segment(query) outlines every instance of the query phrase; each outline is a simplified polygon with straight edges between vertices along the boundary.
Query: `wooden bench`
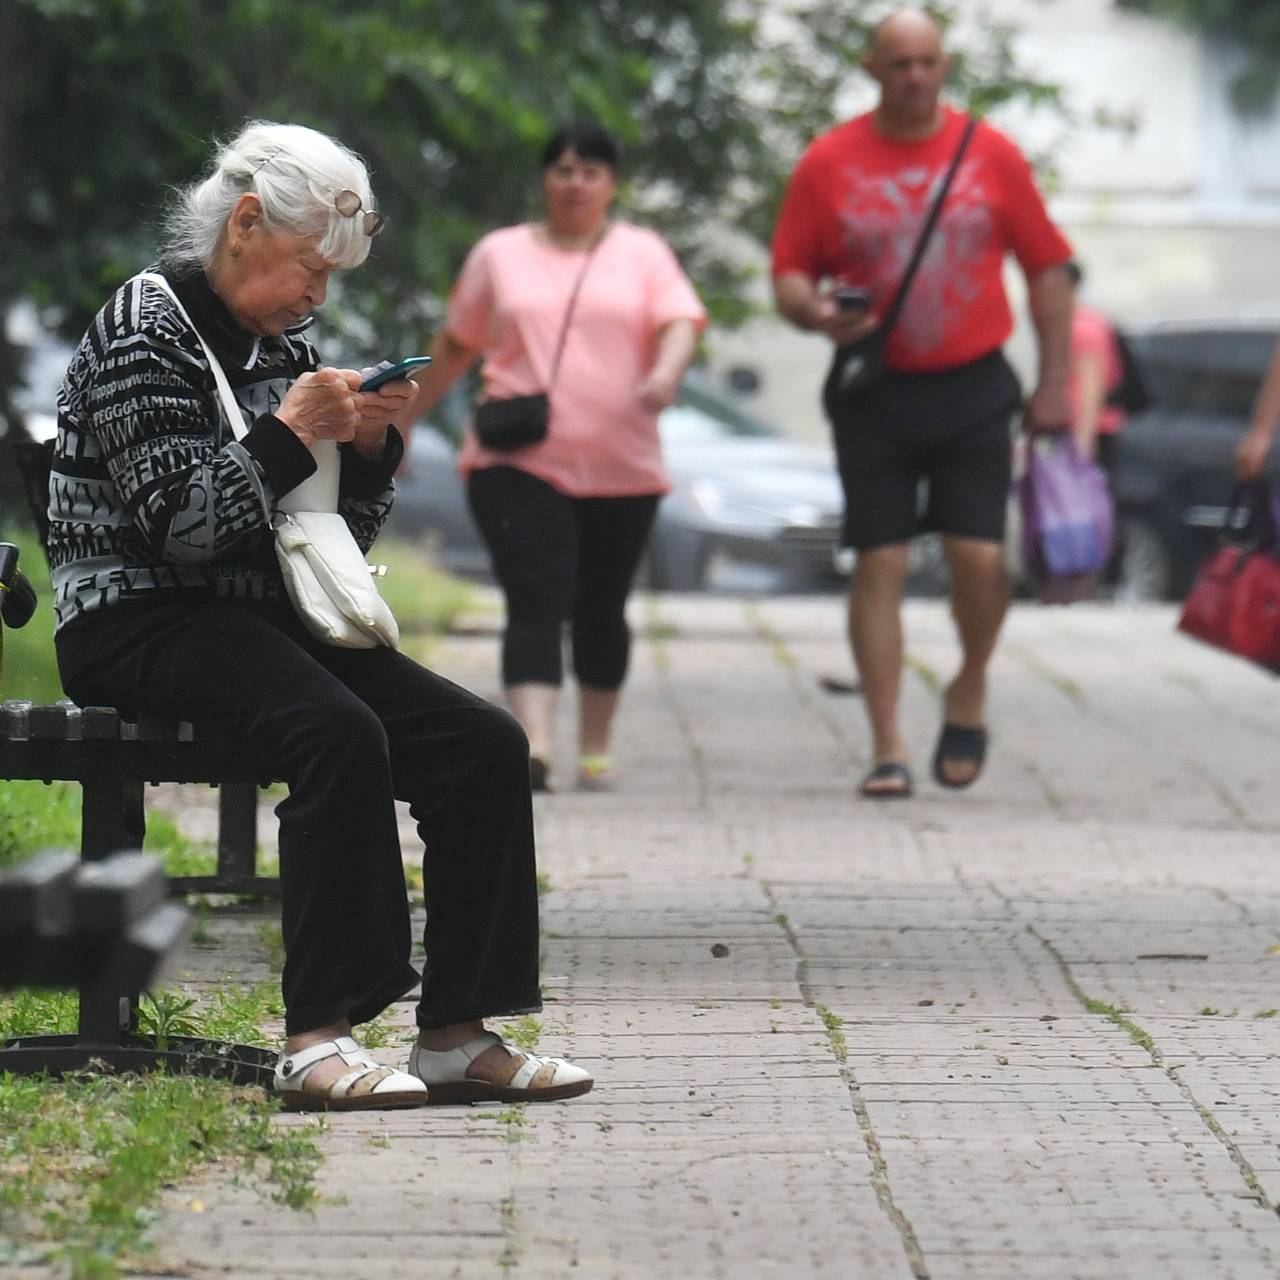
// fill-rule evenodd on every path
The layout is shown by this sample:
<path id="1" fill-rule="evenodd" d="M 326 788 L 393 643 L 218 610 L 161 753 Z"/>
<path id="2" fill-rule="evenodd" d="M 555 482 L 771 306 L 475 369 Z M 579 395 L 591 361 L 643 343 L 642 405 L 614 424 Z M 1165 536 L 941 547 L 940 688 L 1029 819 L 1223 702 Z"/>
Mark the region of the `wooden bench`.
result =
<path id="1" fill-rule="evenodd" d="M 12 701 L 0 704 L 0 778 L 78 781 L 83 787 L 81 854 L 94 859 L 123 848 L 141 848 L 145 827 L 144 783 L 203 782 L 219 786 L 217 864 L 215 875 L 175 877 L 169 881 L 173 893 L 205 892 L 278 897 L 279 880 L 256 873 L 257 787 L 273 780 L 264 770 L 245 759 L 243 750 L 230 742 L 198 738 L 191 725 L 143 719 L 136 724 L 123 719 L 113 708 L 78 708 L 70 702 L 43 705 Z M 10 445 L 21 472 L 32 519 L 43 542 L 47 537 L 47 497 L 53 444 L 18 440 Z M 0 587 L 9 613 L 0 613 L 0 645 L 4 625 L 22 626 L 31 614 L 18 600 L 14 587 L 22 579 L 13 545 L 0 543 L 8 570 L 0 563 Z"/>
<path id="2" fill-rule="evenodd" d="M 79 989 L 79 1029 L 75 1035 L 30 1035 L 0 1041 L 0 1072 L 64 1074 L 81 1070 L 146 1071 L 158 1069 L 225 1078 L 237 1083 L 270 1086 L 275 1054 L 267 1049 L 182 1036 L 151 1040 L 136 1035 L 137 994 L 153 984 L 162 965 L 190 932 L 191 916 L 185 907 L 165 901 L 168 891 L 160 860 L 137 852 L 117 853 L 107 859 L 85 862 L 68 852 L 45 852 L 0 875 L 0 991 L 19 986 Z"/>

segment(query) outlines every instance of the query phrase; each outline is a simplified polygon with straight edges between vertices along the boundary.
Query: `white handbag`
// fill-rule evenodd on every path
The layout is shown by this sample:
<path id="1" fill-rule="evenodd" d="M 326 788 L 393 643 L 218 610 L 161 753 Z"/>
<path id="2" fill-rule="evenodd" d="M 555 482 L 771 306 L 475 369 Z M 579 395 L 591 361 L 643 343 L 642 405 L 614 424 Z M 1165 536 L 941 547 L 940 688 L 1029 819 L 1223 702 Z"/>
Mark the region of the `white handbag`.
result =
<path id="1" fill-rule="evenodd" d="M 395 617 L 378 592 L 373 569 L 368 565 L 345 519 L 337 513 L 340 461 L 337 442 L 323 439 L 312 450 L 318 469 L 305 481 L 278 500 L 272 521 L 277 555 L 287 593 L 308 632 L 325 643 L 347 648 L 398 647 L 399 631 Z M 154 273 L 141 273 L 136 279 L 152 281 L 167 292 L 201 343 L 215 379 L 224 411 L 237 441 L 248 431 L 223 369 L 165 279 Z"/>

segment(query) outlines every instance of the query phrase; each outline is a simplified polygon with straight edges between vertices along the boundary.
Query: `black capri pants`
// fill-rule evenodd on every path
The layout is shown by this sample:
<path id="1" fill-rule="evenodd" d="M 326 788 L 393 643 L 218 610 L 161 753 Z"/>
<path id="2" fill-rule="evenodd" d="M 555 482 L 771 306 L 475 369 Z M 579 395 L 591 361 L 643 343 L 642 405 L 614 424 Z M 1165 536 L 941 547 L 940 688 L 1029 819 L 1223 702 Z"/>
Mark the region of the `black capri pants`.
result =
<path id="1" fill-rule="evenodd" d="M 489 549 L 494 571 L 506 598 L 507 618 L 502 650 L 502 675 L 504 686 L 535 683 L 559 686 L 563 679 L 562 641 L 565 624 L 571 627 L 573 672 L 580 684 L 599 690 L 620 689 L 628 667 L 631 641 L 625 607 L 661 496 L 572 497 L 517 467 L 497 466 L 474 471 L 467 484 L 471 511 Z"/>
<path id="2" fill-rule="evenodd" d="M 277 807 L 285 964 L 282 979 L 287 1034 L 370 1020 L 418 983 L 410 962 L 410 920 L 394 800 L 406 800 L 424 845 L 425 960 L 417 1023 L 428 1028 L 539 1008 L 537 896 L 527 738 L 511 715 L 388 648 L 352 650 L 328 646 L 308 636 L 288 605 L 257 605 L 197 596 L 187 603 L 120 603 L 71 623 L 56 635 L 63 688 L 80 705 L 105 704 L 176 719 L 228 736 L 289 786 L 289 794 Z"/>

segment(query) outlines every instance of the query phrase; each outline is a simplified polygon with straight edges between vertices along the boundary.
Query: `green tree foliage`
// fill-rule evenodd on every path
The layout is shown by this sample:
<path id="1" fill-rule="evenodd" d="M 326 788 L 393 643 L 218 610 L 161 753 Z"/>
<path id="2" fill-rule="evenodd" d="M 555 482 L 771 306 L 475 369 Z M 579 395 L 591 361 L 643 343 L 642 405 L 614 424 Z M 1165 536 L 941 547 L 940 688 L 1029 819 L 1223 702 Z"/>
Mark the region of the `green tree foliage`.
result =
<path id="1" fill-rule="evenodd" d="M 210 138 L 232 135 L 248 117 L 295 121 L 329 131 L 367 157 L 388 226 L 365 267 L 339 281 L 322 332 L 342 357 L 399 355 L 421 348 L 465 252 L 483 231 L 536 213 L 536 154 L 549 131 L 568 118 L 597 117 L 620 137 L 625 157 L 624 209 L 668 234 L 719 321 L 733 323 L 746 315 L 743 267 L 726 244 L 725 228 L 766 239 L 786 175 L 806 140 L 831 123 L 871 24 L 888 9 L 883 0 L 815 0 L 790 6 L 753 0 L 335 0 L 0 0 L 0 317 L 20 298 L 34 300 L 45 321 L 74 338 L 116 283 L 148 261 L 156 224 L 171 187 L 194 178 L 208 160 Z M 1007 29 L 992 28 L 981 47 L 961 51 L 956 88 L 980 108 L 1018 97 L 1033 103 L 1056 100 L 1056 91 L 1017 73 Z M 0 336 L 0 414 L 17 371 Z"/>
<path id="2" fill-rule="evenodd" d="M 1235 107 L 1243 114 L 1266 112 L 1273 105 L 1280 82 L 1280 5 L 1273 0 L 1116 0 L 1118 7 L 1125 10 L 1173 20 L 1197 32 L 1232 43 L 1245 52 L 1245 63 L 1232 85 Z"/>

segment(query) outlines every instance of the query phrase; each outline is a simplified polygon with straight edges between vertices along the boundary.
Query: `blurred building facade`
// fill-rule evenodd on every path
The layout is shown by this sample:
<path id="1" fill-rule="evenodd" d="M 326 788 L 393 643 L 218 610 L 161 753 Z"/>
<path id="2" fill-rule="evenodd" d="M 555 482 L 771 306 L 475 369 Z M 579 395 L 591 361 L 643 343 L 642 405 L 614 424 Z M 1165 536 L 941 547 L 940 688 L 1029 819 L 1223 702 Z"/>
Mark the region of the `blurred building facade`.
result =
<path id="1" fill-rule="evenodd" d="M 986 23 L 1008 23 L 1018 31 L 1015 44 L 1020 63 L 1044 81 L 1061 85 L 1074 119 L 1069 123 L 1049 111 L 1005 110 L 992 119 L 1047 167 L 1051 207 L 1088 270 L 1088 299 L 1130 324 L 1167 316 L 1280 315 L 1280 104 L 1264 116 L 1241 117 L 1232 106 L 1230 87 L 1241 60 L 1238 51 L 1195 36 L 1166 22 L 1119 12 L 1106 0 L 961 0 L 960 28 L 973 33 Z M 754 401 L 761 411 L 801 438 L 825 438 L 825 425 L 816 404 L 817 388 L 829 354 L 823 342 L 768 318 L 732 335 L 716 334 L 710 348 L 717 372 L 739 364 L 758 369 L 762 382 Z M 858 69 L 850 68 L 850 114 L 874 102 L 872 88 Z M 1015 363 L 1029 377 L 1033 350 L 1024 322 L 1009 348 Z M 1010 288 L 1021 299 L 1020 277 L 1012 271 Z"/>

